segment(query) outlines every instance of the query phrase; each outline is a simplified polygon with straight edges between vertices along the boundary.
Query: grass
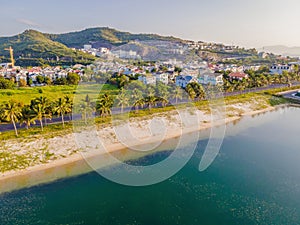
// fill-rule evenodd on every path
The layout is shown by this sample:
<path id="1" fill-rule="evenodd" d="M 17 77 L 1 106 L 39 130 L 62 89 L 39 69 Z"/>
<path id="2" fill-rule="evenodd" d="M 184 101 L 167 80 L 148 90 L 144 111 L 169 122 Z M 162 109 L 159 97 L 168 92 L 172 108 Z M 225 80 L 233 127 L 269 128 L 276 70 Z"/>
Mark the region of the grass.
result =
<path id="1" fill-rule="evenodd" d="M 107 84 L 101 85 L 93 84 L 91 85 L 80 85 L 77 90 L 77 86 L 68 86 L 70 85 L 57 86 L 32 87 L 19 88 L 11 90 L 0 90 L 0 104 L 7 101 L 11 100 L 15 100 L 21 102 L 25 104 L 29 104 L 31 100 L 37 97 L 44 96 L 51 100 L 55 100 L 59 98 L 67 95 L 73 98 L 78 89 L 79 94 L 85 97 L 87 94 L 92 98 L 96 98 L 99 94 L 99 89 L 101 89 L 101 93 L 105 93 L 115 95 L 118 91 L 117 87 Z"/>

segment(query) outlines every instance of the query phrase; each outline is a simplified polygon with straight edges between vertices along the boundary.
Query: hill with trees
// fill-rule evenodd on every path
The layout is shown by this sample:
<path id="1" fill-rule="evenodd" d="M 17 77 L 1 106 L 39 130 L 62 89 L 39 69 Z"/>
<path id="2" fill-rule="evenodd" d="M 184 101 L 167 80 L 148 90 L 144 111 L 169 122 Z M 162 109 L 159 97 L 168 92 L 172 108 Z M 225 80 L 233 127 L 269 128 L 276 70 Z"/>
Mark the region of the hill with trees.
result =
<path id="1" fill-rule="evenodd" d="M 9 56 L 9 52 L 4 49 L 10 47 L 8 46 L 13 46 L 14 52 L 14 56 L 16 60 L 16 64 L 22 65 L 39 64 L 45 63 L 46 64 L 59 64 L 59 60 L 62 63 L 72 62 L 79 63 L 88 63 L 92 62 L 95 58 L 91 55 L 75 50 L 69 48 L 63 44 L 52 40 L 42 33 L 34 30 L 27 30 L 22 33 L 15 36 L 9 37 L 4 37 L 0 38 L 0 55 L 4 56 L 1 61 L 6 61 Z"/>

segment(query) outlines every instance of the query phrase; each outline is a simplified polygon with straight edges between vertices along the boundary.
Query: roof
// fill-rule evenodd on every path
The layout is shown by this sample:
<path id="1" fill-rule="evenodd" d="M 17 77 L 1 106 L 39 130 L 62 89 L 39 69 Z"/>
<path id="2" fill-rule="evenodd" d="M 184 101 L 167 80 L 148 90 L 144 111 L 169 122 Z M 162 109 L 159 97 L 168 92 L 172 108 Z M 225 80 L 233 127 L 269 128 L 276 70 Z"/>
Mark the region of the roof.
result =
<path id="1" fill-rule="evenodd" d="M 234 77 L 243 78 L 248 76 L 249 75 L 243 72 L 233 72 L 228 75 L 230 77 Z"/>

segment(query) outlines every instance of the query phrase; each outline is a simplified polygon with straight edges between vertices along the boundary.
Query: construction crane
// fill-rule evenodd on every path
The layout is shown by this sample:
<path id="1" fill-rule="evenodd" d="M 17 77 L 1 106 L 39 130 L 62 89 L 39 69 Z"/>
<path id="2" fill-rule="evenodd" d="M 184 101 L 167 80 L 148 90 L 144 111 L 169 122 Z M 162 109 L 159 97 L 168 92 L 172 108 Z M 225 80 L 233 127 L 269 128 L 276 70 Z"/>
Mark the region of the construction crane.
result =
<path id="1" fill-rule="evenodd" d="M 6 50 L 10 52 L 10 57 L 12 66 L 14 69 L 15 63 L 15 62 L 13 54 L 13 49 L 11 46 L 8 48 L 3 49 Z"/>

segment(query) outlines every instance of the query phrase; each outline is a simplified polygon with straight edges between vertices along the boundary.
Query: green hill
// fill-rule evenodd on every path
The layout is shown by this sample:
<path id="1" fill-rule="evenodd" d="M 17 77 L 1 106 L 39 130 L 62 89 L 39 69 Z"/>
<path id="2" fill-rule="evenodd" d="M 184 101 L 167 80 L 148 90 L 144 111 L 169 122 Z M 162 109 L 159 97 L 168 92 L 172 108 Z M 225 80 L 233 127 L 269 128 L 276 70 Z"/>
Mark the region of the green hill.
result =
<path id="1" fill-rule="evenodd" d="M 48 34 L 48 37 L 53 40 L 64 44 L 69 47 L 78 48 L 82 48 L 84 44 L 101 42 L 104 44 L 110 44 L 116 46 L 126 44 L 131 41 L 136 40 L 143 41 L 152 40 L 175 41 L 181 41 L 183 40 L 173 37 L 167 37 L 154 34 L 132 34 L 128 32 L 123 32 L 113 29 L 106 27 L 102 27 L 100 28 L 92 28 L 86 29 L 82 31 L 68 33 L 55 35 L 51 34 Z"/>
<path id="2" fill-rule="evenodd" d="M 152 40 L 165 41 L 180 42 L 183 40 L 173 37 L 166 37 L 154 34 L 132 34 L 128 32 L 122 32 L 109 28 L 106 27 L 102 28 L 90 28 L 82 31 L 59 34 L 46 34 L 33 30 L 27 30 L 20 34 L 10 37 L 0 37 L 0 62 L 9 62 L 9 52 L 3 49 L 13 46 L 14 52 L 14 56 L 16 60 L 16 64 L 21 66 L 36 65 L 50 64 L 50 65 L 78 63 L 87 64 L 94 61 L 95 57 L 89 54 L 84 53 L 80 51 L 71 49 L 72 48 L 81 48 L 86 44 L 93 44 L 93 46 L 106 46 L 111 47 L 126 44 L 133 40 L 146 41 Z"/>
<path id="3" fill-rule="evenodd" d="M 14 51 L 14 55 L 17 64 L 27 64 L 26 62 L 39 60 L 41 62 L 47 63 L 52 64 L 58 60 L 60 60 L 63 62 L 69 61 L 76 62 L 90 62 L 94 60 L 94 57 L 88 54 L 86 54 L 77 50 L 73 50 L 61 43 L 54 41 L 50 39 L 45 35 L 37 31 L 31 30 L 27 30 L 21 34 L 15 36 L 9 37 L 4 37 L 0 38 L 0 54 L 6 58 L 10 57 L 9 56 L 9 52 L 3 49 L 10 47 L 8 46 L 13 46 Z M 1 60 L 5 62 L 5 59 Z"/>

